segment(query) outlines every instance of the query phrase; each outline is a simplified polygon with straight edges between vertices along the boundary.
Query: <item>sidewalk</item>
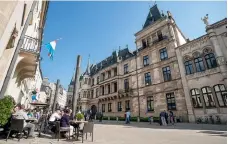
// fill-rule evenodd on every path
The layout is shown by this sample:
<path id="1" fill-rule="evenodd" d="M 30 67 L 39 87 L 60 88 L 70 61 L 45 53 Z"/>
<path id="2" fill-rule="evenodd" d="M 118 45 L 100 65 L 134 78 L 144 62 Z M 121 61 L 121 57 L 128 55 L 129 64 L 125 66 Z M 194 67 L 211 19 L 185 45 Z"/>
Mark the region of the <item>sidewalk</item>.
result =
<path id="1" fill-rule="evenodd" d="M 111 125 L 127 125 L 132 127 L 145 128 L 163 129 L 181 129 L 198 130 L 206 130 L 223 131 L 227 131 L 227 125 L 223 125 L 209 124 L 205 124 L 187 123 L 175 123 L 175 125 L 174 126 L 170 125 L 166 126 L 161 126 L 157 123 L 154 123 L 150 124 L 146 122 L 132 122 L 129 124 L 125 124 L 125 122 L 123 121 L 112 121 L 104 120 L 101 122 L 100 122 L 96 120 L 95 121 L 96 124 Z"/>

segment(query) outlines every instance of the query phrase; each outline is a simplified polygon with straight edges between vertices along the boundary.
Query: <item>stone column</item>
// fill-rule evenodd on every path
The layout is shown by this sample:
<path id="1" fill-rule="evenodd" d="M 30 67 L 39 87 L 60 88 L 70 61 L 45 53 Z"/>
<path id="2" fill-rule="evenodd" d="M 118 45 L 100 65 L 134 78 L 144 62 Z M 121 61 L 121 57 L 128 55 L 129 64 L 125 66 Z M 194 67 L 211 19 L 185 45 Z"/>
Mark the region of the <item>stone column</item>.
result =
<path id="1" fill-rule="evenodd" d="M 215 32 L 214 29 L 208 29 L 207 32 L 209 36 L 209 38 L 212 43 L 213 44 L 216 55 L 216 59 L 222 74 L 225 82 L 226 84 L 227 72 L 226 74 L 227 69 L 227 65 L 226 67 L 227 62 L 226 58 L 225 58 L 220 46 Z"/>
<path id="2" fill-rule="evenodd" d="M 192 104 L 191 99 L 189 92 L 189 90 L 187 82 L 185 75 L 185 71 L 183 63 L 181 54 L 179 49 L 177 47 L 176 52 L 176 53 L 179 65 L 180 72 L 182 81 L 183 88 L 185 96 L 187 110 L 189 122 L 195 122 L 195 116 Z"/>

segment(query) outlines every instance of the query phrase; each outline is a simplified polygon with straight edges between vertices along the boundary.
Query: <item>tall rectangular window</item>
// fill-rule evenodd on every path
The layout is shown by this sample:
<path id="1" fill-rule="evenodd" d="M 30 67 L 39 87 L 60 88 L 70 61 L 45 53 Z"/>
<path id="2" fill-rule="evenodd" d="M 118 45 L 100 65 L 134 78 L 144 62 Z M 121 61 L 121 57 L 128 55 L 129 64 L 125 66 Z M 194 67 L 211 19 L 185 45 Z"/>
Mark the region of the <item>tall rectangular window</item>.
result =
<path id="1" fill-rule="evenodd" d="M 108 78 L 111 78 L 111 71 L 108 71 Z"/>
<path id="2" fill-rule="evenodd" d="M 124 74 L 127 74 L 128 72 L 128 64 L 125 64 L 124 67 Z"/>
<path id="3" fill-rule="evenodd" d="M 163 60 L 168 59 L 167 49 L 165 48 L 164 48 L 160 50 L 160 59 Z"/>
<path id="4" fill-rule="evenodd" d="M 97 84 L 99 84 L 99 75 L 97 78 Z"/>
<path id="5" fill-rule="evenodd" d="M 128 79 L 125 79 L 124 82 L 124 88 L 125 90 L 129 89 L 129 83 Z"/>
<path id="6" fill-rule="evenodd" d="M 147 97 L 147 111 L 154 111 L 154 101 L 153 96 L 149 96 L 151 97 Z"/>
<path id="7" fill-rule="evenodd" d="M 151 79 L 150 72 L 146 73 L 145 74 L 145 85 L 151 85 Z"/>
<path id="8" fill-rule="evenodd" d="M 118 102 L 118 104 L 117 108 L 118 112 L 122 111 L 122 103 L 120 102 Z"/>
<path id="9" fill-rule="evenodd" d="M 117 82 L 114 82 L 114 92 L 117 92 Z"/>
<path id="10" fill-rule="evenodd" d="M 94 90 L 91 90 L 91 98 L 94 98 Z"/>
<path id="11" fill-rule="evenodd" d="M 158 39 L 159 41 L 163 40 L 163 36 L 161 30 L 160 30 L 158 31 L 157 32 Z"/>
<path id="12" fill-rule="evenodd" d="M 170 81 L 171 79 L 171 71 L 169 66 L 162 68 L 163 73 L 164 81 Z"/>
<path id="13" fill-rule="evenodd" d="M 111 88 L 109 83 L 107 87 L 108 89 L 108 94 L 112 93 L 111 92 Z"/>
<path id="14" fill-rule="evenodd" d="M 114 76 L 117 76 L 117 68 L 114 68 Z"/>
<path id="15" fill-rule="evenodd" d="M 145 66 L 149 65 L 149 56 L 147 55 L 143 57 L 143 65 Z"/>
<path id="16" fill-rule="evenodd" d="M 125 108 L 126 112 L 128 110 L 130 110 L 130 100 L 126 100 L 125 103 Z"/>
<path id="17" fill-rule="evenodd" d="M 97 88 L 96 91 L 96 97 L 100 96 L 99 95 L 99 88 Z"/>
<path id="18" fill-rule="evenodd" d="M 108 112 L 112 112 L 112 107 L 111 109 L 112 103 L 108 103 Z"/>
<path id="19" fill-rule="evenodd" d="M 92 80 L 92 87 L 94 84 L 94 77 Z"/>
<path id="20" fill-rule="evenodd" d="M 24 4 L 24 6 L 22 16 L 21 26 L 25 25 L 24 24 L 25 16 L 26 8 L 27 4 Z"/>
<path id="21" fill-rule="evenodd" d="M 168 110 L 176 110 L 176 106 L 174 93 L 167 93 L 166 96 L 167 102 L 167 106 Z"/>
<path id="22" fill-rule="evenodd" d="M 102 104 L 102 112 L 105 112 L 105 104 Z"/>

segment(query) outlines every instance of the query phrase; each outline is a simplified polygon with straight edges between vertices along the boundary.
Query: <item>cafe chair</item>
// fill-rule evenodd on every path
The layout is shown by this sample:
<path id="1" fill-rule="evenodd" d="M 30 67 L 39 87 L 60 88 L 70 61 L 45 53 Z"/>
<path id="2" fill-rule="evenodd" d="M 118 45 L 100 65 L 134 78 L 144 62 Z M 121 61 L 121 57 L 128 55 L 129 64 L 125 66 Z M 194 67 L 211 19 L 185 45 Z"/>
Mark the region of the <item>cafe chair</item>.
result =
<path id="1" fill-rule="evenodd" d="M 79 130 L 79 136 L 83 137 L 82 138 L 82 144 L 84 140 L 84 134 L 86 134 L 86 141 L 87 139 L 87 133 L 91 133 L 89 134 L 92 135 L 92 141 L 93 143 L 93 138 L 94 134 L 93 131 L 94 127 L 94 123 L 92 122 L 87 122 L 89 123 L 85 123 L 83 129 L 81 130 Z"/>
<path id="2" fill-rule="evenodd" d="M 70 127 L 60 127 L 60 121 L 56 121 L 56 138 L 58 134 L 58 142 L 60 138 L 60 133 L 63 132 L 68 132 L 69 133 L 69 137 L 68 137 L 70 140 Z"/>
<path id="3" fill-rule="evenodd" d="M 19 132 L 18 133 L 18 140 L 19 142 L 21 138 L 23 133 L 26 131 L 27 131 L 26 138 L 28 138 L 29 133 L 29 129 L 28 128 L 24 128 L 24 120 L 22 119 L 11 119 L 11 124 L 10 129 L 7 136 L 6 141 L 7 141 L 10 134 L 12 130 L 15 131 Z"/>

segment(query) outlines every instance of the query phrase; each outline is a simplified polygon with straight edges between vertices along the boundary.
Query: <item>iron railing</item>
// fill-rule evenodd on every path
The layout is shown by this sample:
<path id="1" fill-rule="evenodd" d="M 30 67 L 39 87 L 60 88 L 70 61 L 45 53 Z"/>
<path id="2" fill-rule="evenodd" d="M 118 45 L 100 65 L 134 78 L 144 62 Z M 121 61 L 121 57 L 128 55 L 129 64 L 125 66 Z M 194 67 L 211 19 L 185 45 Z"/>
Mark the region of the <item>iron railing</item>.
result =
<path id="1" fill-rule="evenodd" d="M 38 39 L 28 36 L 25 36 L 22 46 L 20 50 L 23 51 L 32 53 L 37 54 L 39 53 L 38 43 Z"/>

